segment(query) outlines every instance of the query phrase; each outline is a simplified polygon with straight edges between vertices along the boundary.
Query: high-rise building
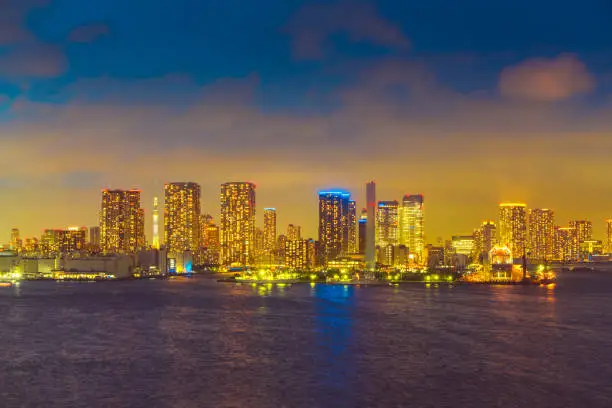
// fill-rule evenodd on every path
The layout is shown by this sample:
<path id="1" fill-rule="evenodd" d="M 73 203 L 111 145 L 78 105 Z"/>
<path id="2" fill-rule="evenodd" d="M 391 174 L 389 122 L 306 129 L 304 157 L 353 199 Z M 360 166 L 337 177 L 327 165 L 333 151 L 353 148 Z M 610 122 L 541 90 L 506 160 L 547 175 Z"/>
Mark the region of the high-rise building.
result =
<path id="1" fill-rule="evenodd" d="M 574 228 L 575 233 L 578 244 L 584 243 L 583 242 L 592 240 L 592 222 L 587 220 L 571 220 L 570 223 L 570 228 Z"/>
<path id="2" fill-rule="evenodd" d="M 612 253 L 612 218 L 606 220 L 606 230 L 607 234 L 606 235 L 606 249 L 607 253 Z"/>
<path id="3" fill-rule="evenodd" d="M 85 250 L 86 246 L 87 227 L 71 227 L 60 231 L 60 245 L 59 252 L 64 253 L 71 253 Z"/>
<path id="4" fill-rule="evenodd" d="M 341 191 L 321 191 L 319 194 L 319 239 L 322 261 L 326 263 L 348 252 L 348 243 L 349 239 L 348 234 L 349 230 L 348 225 L 348 220 L 350 193 Z"/>
<path id="5" fill-rule="evenodd" d="M 11 231 L 10 240 L 10 249 L 17 252 L 21 251 L 22 247 L 22 241 L 20 237 L 20 233 L 19 229 L 15 228 L 14 227 Z"/>
<path id="6" fill-rule="evenodd" d="M 525 253 L 527 242 L 527 209 L 525 204 L 521 203 L 501 203 L 500 206 L 499 232 L 500 236 L 499 244 L 507 246 L 511 251 L 514 259 L 522 258 Z"/>
<path id="7" fill-rule="evenodd" d="M 277 214 L 275 208 L 264 208 L 264 249 L 268 254 L 272 254 L 276 250 L 277 238 Z"/>
<path id="8" fill-rule="evenodd" d="M 301 239 L 301 227 L 293 224 L 289 224 L 287 230 L 287 239 L 290 241 L 297 240 Z"/>
<path id="9" fill-rule="evenodd" d="M 105 189 L 102 193 L 102 202 L 100 216 L 100 234 L 101 248 L 104 253 L 134 253 L 143 247 L 145 242 L 144 225 L 144 213 L 140 206 L 141 190 L 113 190 Z"/>
<path id="10" fill-rule="evenodd" d="M 461 236 L 453 236 L 451 242 L 452 247 L 455 254 L 463 255 L 469 259 L 473 255 L 473 251 L 475 243 L 473 235 L 463 235 Z"/>
<path id="11" fill-rule="evenodd" d="M 541 261 L 545 261 L 553 258 L 554 237 L 554 212 L 549 209 L 533 209 L 529 211 L 529 220 L 528 224 L 529 228 L 529 248 L 528 250 L 530 259 Z"/>
<path id="12" fill-rule="evenodd" d="M 553 258 L 556 261 L 566 262 L 575 260 L 578 258 L 579 246 L 576 238 L 575 229 L 570 227 L 564 227 L 554 226 L 554 233 Z"/>
<path id="13" fill-rule="evenodd" d="M 357 217 L 356 213 L 357 211 L 356 202 L 350 199 L 348 210 L 348 220 L 347 218 L 348 226 L 348 253 L 354 254 L 358 253 L 358 242 Z"/>
<path id="14" fill-rule="evenodd" d="M 365 245 L 365 256 L 366 268 L 369 270 L 374 270 L 376 266 L 376 230 L 375 226 L 376 222 L 376 186 L 374 180 L 366 184 L 366 201 L 367 219 Z"/>
<path id="15" fill-rule="evenodd" d="M 250 265 L 253 261 L 255 225 L 255 184 L 248 182 L 230 182 L 221 185 L 221 250 L 222 264 L 228 266 L 232 264 Z"/>
<path id="16" fill-rule="evenodd" d="M 376 244 L 379 249 L 379 262 L 385 265 L 393 265 L 394 261 L 394 251 L 399 242 L 399 205 L 397 201 L 379 201 L 378 204 L 376 219 Z"/>
<path id="17" fill-rule="evenodd" d="M 38 252 L 39 248 L 39 241 L 37 238 L 33 237 L 34 238 L 27 238 L 24 240 L 24 244 L 23 249 L 26 253 L 33 254 Z"/>
<path id="18" fill-rule="evenodd" d="M 407 246 L 410 253 L 414 255 L 416 262 L 420 263 L 424 262 L 425 237 L 424 228 L 424 197 L 421 193 L 414 195 L 405 195 L 402 200 L 400 226 L 400 234 L 399 238 L 400 244 Z"/>
<path id="19" fill-rule="evenodd" d="M 160 249 L 159 225 L 159 219 L 158 198 L 154 197 L 153 205 L 152 220 L 152 249 Z"/>
<path id="20" fill-rule="evenodd" d="M 589 255 L 586 251 L 581 251 L 585 242 L 592 241 L 592 222 L 587 220 L 572 220 L 569 227 L 574 229 L 575 236 L 574 239 L 579 252 L 578 258 L 579 260 L 586 259 Z"/>
<path id="21" fill-rule="evenodd" d="M 211 265 L 216 265 L 219 263 L 220 249 L 220 240 L 219 227 L 214 222 L 213 217 L 207 214 L 201 216 L 201 230 L 202 246 L 204 250 L 203 259 L 203 263 Z"/>
<path id="22" fill-rule="evenodd" d="M 489 253 L 493 247 L 497 244 L 497 229 L 495 223 L 492 221 L 483 221 L 482 225 L 474 232 L 475 242 L 475 261 L 484 263 L 488 263 L 489 259 L 488 260 Z"/>
<path id="23" fill-rule="evenodd" d="M 363 209 L 360 217 L 358 223 L 358 239 L 359 245 L 358 249 L 360 254 L 365 254 L 366 243 L 367 223 L 367 210 Z"/>
<path id="24" fill-rule="evenodd" d="M 296 239 L 292 240 L 287 240 L 285 243 L 285 265 L 290 268 L 297 269 L 303 269 L 308 267 L 308 241 L 301 239 Z"/>
<path id="25" fill-rule="evenodd" d="M 165 184 L 164 233 L 165 246 L 170 254 L 180 254 L 190 250 L 193 254 L 197 254 L 200 246 L 200 217 L 201 213 L 200 200 L 201 193 L 199 184 L 192 182 L 175 182 Z"/>
<path id="26" fill-rule="evenodd" d="M 57 254 L 60 252 L 61 243 L 62 239 L 62 230 L 58 229 L 45 229 L 42 236 L 41 235 L 40 245 L 42 253 L 46 256 L 49 256 Z"/>

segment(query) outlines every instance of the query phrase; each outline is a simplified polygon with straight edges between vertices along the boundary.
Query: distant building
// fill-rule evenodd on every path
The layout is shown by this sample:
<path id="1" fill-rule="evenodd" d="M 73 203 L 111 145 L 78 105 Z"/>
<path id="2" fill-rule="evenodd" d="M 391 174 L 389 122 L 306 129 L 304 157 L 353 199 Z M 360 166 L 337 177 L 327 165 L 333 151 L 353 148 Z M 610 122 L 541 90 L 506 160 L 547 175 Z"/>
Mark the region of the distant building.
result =
<path id="1" fill-rule="evenodd" d="M 367 210 L 363 209 L 361 215 L 358 221 L 358 237 L 359 247 L 358 249 L 360 254 L 365 254 L 366 243 L 367 225 Z"/>
<path id="2" fill-rule="evenodd" d="M 376 243 L 379 250 L 379 256 L 378 260 L 381 264 L 389 266 L 394 265 L 394 254 L 395 248 L 399 243 L 399 205 L 397 201 L 379 201 L 377 210 L 376 229 Z"/>
<path id="3" fill-rule="evenodd" d="M 223 265 L 228 266 L 233 264 L 246 265 L 252 264 L 254 260 L 255 208 L 255 184 L 247 182 L 230 182 L 221 185 L 221 257 Z"/>
<path id="4" fill-rule="evenodd" d="M 200 202 L 201 192 L 199 184 L 192 182 L 175 182 L 165 184 L 164 230 L 164 241 L 169 253 L 182 253 L 189 250 L 193 254 L 198 254 L 200 246 L 200 221 L 201 209 Z"/>
<path id="5" fill-rule="evenodd" d="M 325 264 L 339 256 L 345 255 L 348 251 L 349 233 L 349 225 L 348 227 L 350 193 L 341 191 L 321 191 L 319 194 L 319 242 L 321 251 L 322 259 Z"/>
<path id="6" fill-rule="evenodd" d="M 153 205 L 152 220 L 152 248 L 159 250 L 161 245 L 160 241 L 159 230 L 159 217 L 158 198 L 154 197 Z"/>
<path id="7" fill-rule="evenodd" d="M 553 258 L 554 236 L 554 212 L 549 209 L 531 209 L 529 213 L 529 258 L 534 260 L 541 261 L 550 260 Z"/>
<path id="8" fill-rule="evenodd" d="M 366 227 L 365 250 L 365 265 L 368 270 L 374 270 L 376 266 L 376 223 L 376 185 L 374 181 L 372 181 L 366 184 L 366 200 L 367 222 Z"/>
<path id="9" fill-rule="evenodd" d="M 308 241 L 301 239 L 295 239 L 293 240 L 287 240 L 285 243 L 285 265 L 290 268 L 297 269 L 305 269 L 309 267 L 309 260 Z"/>
<path id="10" fill-rule="evenodd" d="M 461 236 L 452 236 L 452 246 L 455 254 L 464 255 L 469 258 L 473 255 L 474 243 L 474 235 L 463 235 Z"/>
<path id="11" fill-rule="evenodd" d="M 275 208 L 264 208 L 264 248 L 268 255 L 272 255 L 276 251 L 277 237 L 277 213 Z"/>
<path id="12" fill-rule="evenodd" d="M 20 252 L 22 248 L 22 241 L 20 237 L 20 233 L 19 229 L 15 228 L 14 227 L 11 231 L 10 239 L 10 243 L 9 247 L 11 251 Z"/>
<path id="13" fill-rule="evenodd" d="M 144 226 L 144 213 L 140 206 L 140 202 L 141 190 L 111 190 L 105 189 L 102 193 L 102 202 L 100 216 L 100 234 L 101 248 L 104 253 L 135 253 L 144 246 L 145 241 Z"/>
<path id="14" fill-rule="evenodd" d="M 527 208 L 525 204 L 521 203 L 500 203 L 499 231 L 500 237 L 499 243 L 509 248 L 515 258 L 522 258 L 525 253 L 527 245 Z"/>
<path id="15" fill-rule="evenodd" d="M 289 241 L 300 240 L 301 238 L 301 227 L 293 224 L 289 224 L 287 230 L 287 235 L 286 233 L 287 238 Z"/>
<path id="16" fill-rule="evenodd" d="M 90 250 L 95 253 L 99 252 L 100 250 L 101 235 L 100 234 L 100 227 L 98 226 L 94 226 L 89 228 L 89 240 Z"/>
<path id="17" fill-rule="evenodd" d="M 579 245 L 576 238 L 575 229 L 570 227 L 565 227 L 555 226 L 554 233 L 553 259 L 557 261 L 566 262 L 578 260 L 579 255 Z"/>
<path id="18" fill-rule="evenodd" d="M 354 254 L 359 252 L 358 243 L 357 217 L 356 211 L 357 212 L 356 202 L 352 200 L 349 201 L 347 221 L 348 223 L 348 253 Z"/>
<path id="19" fill-rule="evenodd" d="M 201 222 L 202 232 L 201 230 L 202 246 L 204 250 L 203 257 L 203 263 L 210 265 L 219 265 L 220 249 L 221 248 L 220 241 L 220 231 L 218 226 L 214 222 L 212 217 L 208 215 L 204 215 Z"/>
<path id="20" fill-rule="evenodd" d="M 424 262 L 425 237 L 424 228 L 424 196 L 420 194 L 414 195 L 405 195 L 402 200 L 401 209 L 400 230 L 399 243 L 408 247 L 411 254 L 413 254 L 417 263 Z"/>

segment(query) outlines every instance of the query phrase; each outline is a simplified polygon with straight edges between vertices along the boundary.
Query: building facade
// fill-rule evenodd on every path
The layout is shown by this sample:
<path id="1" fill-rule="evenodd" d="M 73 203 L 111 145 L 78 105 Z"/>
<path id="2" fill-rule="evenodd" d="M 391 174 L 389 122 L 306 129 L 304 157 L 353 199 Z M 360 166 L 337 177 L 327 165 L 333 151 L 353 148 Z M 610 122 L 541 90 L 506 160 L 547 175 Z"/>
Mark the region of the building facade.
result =
<path id="1" fill-rule="evenodd" d="M 527 208 L 525 204 L 521 203 L 500 203 L 499 228 L 499 243 L 503 246 L 507 246 L 515 259 L 521 258 L 526 254 L 527 242 Z"/>
<path id="2" fill-rule="evenodd" d="M 326 264 L 330 261 L 340 256 L 345 255 L 348 251 L 349 233 L 348 220 L 350 193 L 339 191 L 321 191 L 319 194 L 319 242 L 322 262 Z"/>
<path id="3" fill-rule="evenodd" d="M 254 260 L 255 210 L 255 184 L 248 182 L 231 182 L 225 183 L 221 186 L 221 258 L 222 265 L 229 266 L 233 264 L 248 265 L 252 264 Z"/>
<path id="4" fill-rule="evenodd" d="M 102 193 L 102 202 L 100 214 L 100 244 L 102 252 L 107 253 L 135 253 L 145 245 L 144 221 L 144 213 L 140 205 L 141 190 L 113 190 L 105 189 Z"/>
<path id="5" fill-rule="evenodd" d="M 533 209 L 529 211 L 529 221 L 528 225 L 529 231 L 529 258 L 534 260 L 541 261 L 551 260 L 553 258 L 554 238 L 555 229 L 554 228 L 554 212 L 549 209 Z"/>
<path id="6" fill-rule="evenodd" d="M 189 250 L 194 254 L 199 253 L 201 228 L 200 223 L 201 209 L 200 202 L 201 192 L 199 184 L 192 182 L 175 182 L 165 184 L 164 209 L 164 242 L 169 254 L 179 254 Z"/>
<path id="7" fill-rule="evenodd" d="M 425 239 L 424 226 L 424 196 L 420 194 L 414 195 L 405 195 L 402 200 L 401 208 L 400 229 L 400 235 L 399 240 L 400 244 L 405 245 L 413 256 L 416 262 L 420 263 L 424 262 Z"/>

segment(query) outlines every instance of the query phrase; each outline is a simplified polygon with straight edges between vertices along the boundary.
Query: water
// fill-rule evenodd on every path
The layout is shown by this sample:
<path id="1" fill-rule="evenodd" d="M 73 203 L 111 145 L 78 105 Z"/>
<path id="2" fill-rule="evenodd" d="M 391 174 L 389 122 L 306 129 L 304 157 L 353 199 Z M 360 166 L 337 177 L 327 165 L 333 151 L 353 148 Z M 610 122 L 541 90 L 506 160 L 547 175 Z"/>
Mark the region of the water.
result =
<path id="1" fill-rule="evenodd" d="M 21 406 L 240 407 L 360 407 L 389 406 L 438 407 L 612 407 L 612 273 L 564 274 L 555 287 L 406 285 L 395 288 L 315 285 L 261 286 L 222 284 L 209 279 L 78 284 L 74 283 L 24 282 L 19 288 L 0 288 L 0 400 L 3 407 Z"/>

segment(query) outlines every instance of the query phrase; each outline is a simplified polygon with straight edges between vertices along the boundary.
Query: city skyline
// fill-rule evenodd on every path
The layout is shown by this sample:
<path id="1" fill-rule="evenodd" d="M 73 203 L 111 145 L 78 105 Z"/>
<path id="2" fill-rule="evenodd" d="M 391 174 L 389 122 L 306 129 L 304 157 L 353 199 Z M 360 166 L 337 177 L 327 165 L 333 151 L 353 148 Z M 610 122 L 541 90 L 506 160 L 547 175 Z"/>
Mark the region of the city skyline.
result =
<path id="1" fill-rule="evenodd" d="M 467 216 L 459 224 L 465 225 L 464 230 L 441 229 L 446 233 L 438 234 L 430 233 L 432 223 L 435 227 L 438 223 L 430 207 L 435 207 L 428 198 L 427 203 L 427 222 L 425 232 L 425 244 L 434 244 L 439 239 L 450 239 L 452 235 L 470 234 L 483 220 L 495 219 L 496 225 L 499 221 L 499 210 L 495 207 L 508 202 L 491 203 L 486 214 L 481 216 L 475 215 L 474 222 L 470 221 Z M 164 243 L 165 225 L 165 218 L 163 212 L 165 205 L 163 186 L 160 192 L 147 192 L 139 188 L 117 189 L 117 191 L 139 191 L 140 199 L 140 207 L 144 212 L 144 234 L 149 245 L 153 243 L 153 229 L 152 218 L 154 207 L 153 200 L 158 197 L 158 208 L 163 209 L 159 214 L 159 233 Z M 316 198 L 322 189 L 318 189 L 313 195 L 315 199 L 311 200 L 312 214 L 301 214 L 299 220 L 313 219 L 313 223 L 303 222 L 295 222 L 291 216 L 294 212 L 291 208 L 274 208 L 279 235 L 290 225 L 299 225 L 302 232 L 302 236 L 306 238 L 317 238 L 318 234 L 317 229 L 318 219 Z M 568 227 L 571 221 L 582 220 L 591 221 L 592 237 L 607 243 L 608 236 L 607 221 L 610 217 L 603 216 L 600 220 L 583 215 L 589 211 L 582 212 L 573 217 L 564 217 L 560 215 L 568 212 L 549 206 L 532 206 L 524 201 L 519 203 L 526 206 L 527 210 L 540 209 L 554 211 L 555 217 L 555 225 L 563 227 Z M 5 239 L 0 239 L 0 243 L 10 248 L 10 231 L 15 228 L 19 229 L 21 238 L 40 237 L 45 230 L 63 229 L 99 226 L 99 194 L 96 200 L 94 214 L 95 219 L 90 223 L 83 223 L 71 222 L 64 225 L 52 222 L 44 224 L 38 231 L 24 228 L 19 225 L 13 225 L 7 230 Z M 361 191 L 354 192 L 348 189 L 339 189 L 351 193 L 351 202 L 355 201 L 358 212 L 365 208 L 365 187 L 360 185 Z M 201 192 L 201 214 L 212 214 L 214 221 L 219 222 L 221 213 L 219 205 L 211 212 L 209 207 L 204 207 L 205 203 L 211 201 L 209 197 L 205 197 L 205 192 Z M 257 228 L 264 228 L 264 213 L 266 209 L 271 209 L 266 205 L 257 205 L 255 223 Z M 393 200 L 378 199 L 381 193 L 377 193 L 377 206 L 379 202 L 398 200 L 398 203 L 407 193 L 402 194 Z M 377 189 L 384 189 L 384 183 L 377 183 Z M 258 203 L 261 193 L 263 189 L 257 188 Z M 456 213 L 455 209 L 447 208 L 448 213 Z M 163 183 L 165 184 L 181 184 L 189 182 Z M 153 197 L 148 202 L 145 198 L 149 196 Z M 110 190 L 106 187 L 102 192 Z M 526 219 L 531 216 L 526 213 Z M 445 211 L 442 207 L 438 211 Z"/>

